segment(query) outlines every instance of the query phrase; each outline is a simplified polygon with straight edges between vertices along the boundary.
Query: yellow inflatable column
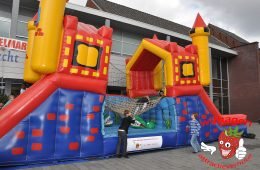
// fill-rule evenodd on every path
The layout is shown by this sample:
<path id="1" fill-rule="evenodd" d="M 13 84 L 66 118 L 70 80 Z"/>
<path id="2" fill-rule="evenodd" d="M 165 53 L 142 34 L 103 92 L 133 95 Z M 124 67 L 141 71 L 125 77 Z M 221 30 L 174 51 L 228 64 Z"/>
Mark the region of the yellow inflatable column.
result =
<path id="1" fill-rule="evenodd" d="M 35 83 L 36 81 L 40 79 L 40 74 L 37 73 L 32 70 L 31 65 L 31 59 L 33 46 L 35 31 L 34 21 L 29 21 L 28 24 L 28 41 L 27 46 L 26 57 L 24 65 L 24 77 L 23 77 L 25 82 L 31 83 Z"/>
<path id="2" fill-rule="evenodd" d="M 64 13 L 65 7 L 67 0 L 41 0 L 38 15 L 39 15 L 39 19 L 35 34 L 31 65 L 33 70 L 39 73 L 46 74 L 55 72 L 58 64 L 60 50 L 62 33 Z"/>
<path id="3" fill-rule="evenodd" d="M 209 47 L 208 38 L 210 34 L 209 32 L 209 28 L 208 28 L 199 14 L 198 14 L 195 22 L 190 32 L 190 36 L 192 39 L 192 44 L 197 46 L 198 49 L 200 74 L 199 78 L 201 85 L 203 85 L 205 86 L 210 84 L 210 72 L 209 53 Z"/>
<path id="4" fill-rule="evenodd" d="M 153 71 L 154 87 L 155 90 L 161 90 L 163 87 L 163 65 L 162 61 L 160 61 Z"/>

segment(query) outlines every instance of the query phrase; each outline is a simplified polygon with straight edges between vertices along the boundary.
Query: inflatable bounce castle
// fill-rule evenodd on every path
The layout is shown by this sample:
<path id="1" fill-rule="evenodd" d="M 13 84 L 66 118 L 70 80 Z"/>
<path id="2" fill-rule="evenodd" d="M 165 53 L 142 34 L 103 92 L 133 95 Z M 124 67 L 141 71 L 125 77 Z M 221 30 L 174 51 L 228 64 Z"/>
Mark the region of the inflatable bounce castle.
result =
<path id="1" fill-rule="evenodd" d="M 26 82 L 34 84 L 11 103 L 0 111 L 0 165 L 5 166 L 24 165 L 33 163 L 54 162 L 75 159 L 113 156 L 116 150 L 117 138 L 117 132 L 123 108 L 133 111 L 138 97 L 145 96 L 155 96 L 154 102 L 135 115 L 139 124 L 129 128 L 128 151 L 132 152 L 152 149 L 171 148 L 176 148 L 189 145 L 190 136 L 186 129 L 191 113 L 198 113 L 201 125 L 200 140 L 204 142 L 215 141 L 224 129 L 231 126 L 238 126 L 240 130 L 246 131 L 246 115 L 241 114 L 231 115 L 221 115 L 204 90 L 202 85 L 209 85 L 210 81 L 208 41 L 209 30 L 199 14 L 190 32 L 192 44 L 185 47 L 178 46 L 177 43 L 160 40 L 155 36 L 151 39 L 143 39 L 133 56 L 126 60 L 127 96 L 110 95 L 106 94 L 111 47 L 112 28 L 104 26 L 98 29 L 93 26 L 79 22 L 77 17 L 64 15 L 66 0 L 41 0 L 38 13 L 28 24 L 28 42 L 27 55 L 25 63 L 24 78 Z M 160 89 L 164 91 L 164 97 L 158 99 L 157 94 Z"/>

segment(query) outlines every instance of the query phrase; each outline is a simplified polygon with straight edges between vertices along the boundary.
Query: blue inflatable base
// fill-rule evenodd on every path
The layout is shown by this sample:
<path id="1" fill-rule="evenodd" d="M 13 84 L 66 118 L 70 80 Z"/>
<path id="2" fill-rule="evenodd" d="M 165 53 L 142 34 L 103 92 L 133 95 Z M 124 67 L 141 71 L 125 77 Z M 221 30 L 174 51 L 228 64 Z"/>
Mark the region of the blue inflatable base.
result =
<path id="1" fill-rule="evenodd" d="M 101 158 L 112 156 L 116 153 L 118 123 L 110 127 L 104 127 L 102 107 L 104 102 L 104 95 L 87 92 L 62 89 L 57 89 L 51 96 L 36 109 L 0 140 L 0 167 L 35 164 L 39 165 L 48 163 L 55 164 L 66 161 L 71 161 Z M 151 149 L 177 148 L 190 145 L 190 134 L 186 130 L 189 121 L 192 113 L 199 113 L 198 119 L 201 125 L 200 136 L 200 141 L 207 142 L 217 141 L 220 132 L 229 127 L 222 127 L 212 123 L 213 117 L 202 101 L 198 96 L 184 96 L 176 98 L 164 97 L 158 105 L 141 115 L 144 121 L 149 121 L 154 120 L 156 125 L 155 129 L 129 129 L 129 138 L 159 137 L 161 142 L 159 146 L 153 147 Z M 239 125 L 239 129 L 245 132 L 247 129 L 245 125 Z M 167 121 L 172 123 L 170 127 L 165 126 Z M 131 150 L 134 152 L 141 152 L 139 148 Z M 145 148 L 141 151 L 150 150 Z"/>

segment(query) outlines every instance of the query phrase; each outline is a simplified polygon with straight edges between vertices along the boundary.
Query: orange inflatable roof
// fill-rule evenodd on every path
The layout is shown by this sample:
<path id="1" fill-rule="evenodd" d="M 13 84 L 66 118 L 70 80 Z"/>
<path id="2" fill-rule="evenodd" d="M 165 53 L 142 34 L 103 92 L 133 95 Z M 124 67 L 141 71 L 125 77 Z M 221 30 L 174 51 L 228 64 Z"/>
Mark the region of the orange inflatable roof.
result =
<path id="1" fill-rule="evenodd" d="M 201 27 L 207 27 L 207 26 L 199 13 L 198 12 L 196 19 L 192 28 Z"/>

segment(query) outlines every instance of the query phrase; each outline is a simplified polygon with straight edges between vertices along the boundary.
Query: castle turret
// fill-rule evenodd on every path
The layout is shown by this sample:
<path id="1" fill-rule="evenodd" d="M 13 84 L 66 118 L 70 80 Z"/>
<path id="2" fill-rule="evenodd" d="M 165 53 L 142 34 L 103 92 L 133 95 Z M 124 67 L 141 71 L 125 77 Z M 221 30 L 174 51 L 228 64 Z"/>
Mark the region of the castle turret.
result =
<path id="1" fill-rule="evenodd" d="M 24 74 L 23 78 L 25 82 L 31 83 L 35 83 L 36 81 L 40 79 L 41 75 L 38 73 L 32 70 L 31 66 L 31 62 L 33 46 L 35 31 L 35 27 L 34 22 L 33 20 L 28 22 L 28 41 L 27 46 L 26 57 L 24 67 Z"/>
<path id="2" fill-rule="evenodd" d="M 199 72 L 200 72 L 199 77 L 201 85 L 203 85 L 205 86 L 210 84 L 210 72 L 209 53 L 209 47 L 208 38 L 210 34 L 209 29 L 206 25 L 199 13 L 190 32 L 190 36 L 192 39 L 192 44 L 196 46 L 197 46 L 198 53 L 199 57 L 199 68 L 200 68 Z"/>
<path id="3" fill-rule="evenodd" d="M 39 9 L 38 14 L 38 20 L 36 26 L 32 56 L 31 65 L 33 70 L 39 73 L 43 74 L 47 74 L 55 72 L 57 68 L 59 57 L 61 47 L 61 43 L 63 26 L 64 11 L 67 0 L 41 0 Z"/>

